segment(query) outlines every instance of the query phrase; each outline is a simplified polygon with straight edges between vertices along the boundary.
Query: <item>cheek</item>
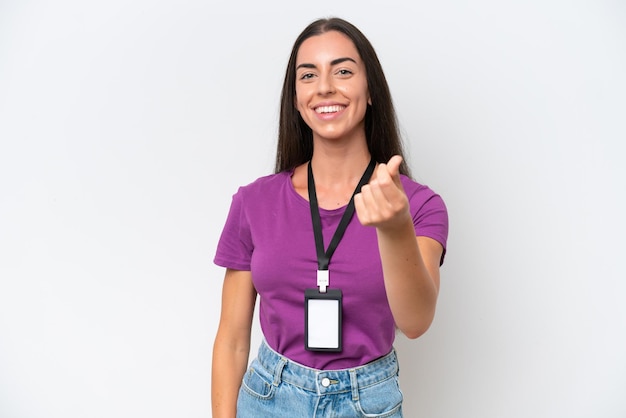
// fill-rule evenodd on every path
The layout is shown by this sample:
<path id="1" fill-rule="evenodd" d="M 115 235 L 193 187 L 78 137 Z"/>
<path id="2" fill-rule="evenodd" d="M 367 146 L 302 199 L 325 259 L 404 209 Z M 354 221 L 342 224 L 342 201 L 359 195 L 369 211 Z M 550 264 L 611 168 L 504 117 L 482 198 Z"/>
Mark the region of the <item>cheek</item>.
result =
<path id="1" fill-rule="evenodd" d="M 297 111 L 302 114 L 303 106 L 298 99 L 298 97 L 296 97 L 295 100 L 295 106 Z"/>
<path id="2" fill-rule="evenodd" d="M 296 109 L 301 113 L 305 106 L 303 100 L 304 95 L 301 89 L 296 88 L 294 102 Z"/>
<path id="3" fill-rule="evenodd" d="M 370 98 L 369 92 L 367 86 L 357 85 L 350 85 L 348 86 L 343 86 L 338 89 L 341 93 L 349 97 L 356 98 L 361 100 L 365 100 L 369 102 Z"/>

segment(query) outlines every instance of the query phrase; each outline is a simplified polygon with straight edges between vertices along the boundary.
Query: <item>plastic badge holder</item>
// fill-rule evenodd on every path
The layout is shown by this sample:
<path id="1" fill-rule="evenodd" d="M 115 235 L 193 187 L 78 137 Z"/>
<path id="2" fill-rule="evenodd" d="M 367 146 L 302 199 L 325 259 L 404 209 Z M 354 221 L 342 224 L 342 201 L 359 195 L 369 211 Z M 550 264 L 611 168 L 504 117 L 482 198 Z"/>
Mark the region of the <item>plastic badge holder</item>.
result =
<path id="1" fill-rule="evenodd" d="M 342 295 L 341 290 L 335 289 L 328 289 L 325 293 L 321 293 L 318 289 L 306 289 L 305 294 L 305 349 L 311 351 L 319 351 L 340 352 L 342 349 L 342 335 L 341 331 L 342 313 Z"/>

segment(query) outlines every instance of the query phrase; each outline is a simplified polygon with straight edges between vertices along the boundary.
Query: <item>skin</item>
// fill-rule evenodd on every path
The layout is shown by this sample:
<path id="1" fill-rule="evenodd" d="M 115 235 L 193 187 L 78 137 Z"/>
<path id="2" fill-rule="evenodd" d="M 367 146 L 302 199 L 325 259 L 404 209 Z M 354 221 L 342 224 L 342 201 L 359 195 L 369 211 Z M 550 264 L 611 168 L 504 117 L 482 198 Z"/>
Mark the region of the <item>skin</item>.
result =
<path id="1" fill-rule="evenodd" d="M 212 365 L 212 416 L 216 418 L 227 417 L 236 418 L 236 405 L 239 388 L 247 366 L 250 347 L 250 338 L 252 321 L 257 292 L 253 287 L 251 272 L 227 269 L 223 283 L 221 316 L 216 337 L 214 343 Z"/>
<path id="2" fill-rule="evenodd" d="M 370 99 L 364 66 L 352 40 L 338 32 L 332 31 L 307 39 L 299 48 L 296 65 L 296 107 L 313 132 L 314 150 L 311 162 L 315 177 L 316 191 L 320 207 L 330 209 L 347 204 L 371 157 L 367 147 L 364 126 L 364 116 Z M 356 215 L 363 225 L 376 228 L 387 296 L 397 326 L 408 338 L 416 338 L 426 332 L 433 320 L 439 288 L 439 263 L 443 249 L 439 243 L 427 237 L 415 237 L 408 199 L 400 181 L 399 168 L 402 158 L 394 155 L 388 163 L 378 165 L 370 181 L 355 198 Z M 224 279 L 221 316 L 213 351 L 212 384 L 212 412 L 214 418 L 236 417 L 236 401 L 241 381 L 246 369 L 250 347 L 250 335 L 256 295 L 250 272 L 227 269 Z M 292 178 L 294 189 L 307 200 L 307 163 L 295 168 Z"/>

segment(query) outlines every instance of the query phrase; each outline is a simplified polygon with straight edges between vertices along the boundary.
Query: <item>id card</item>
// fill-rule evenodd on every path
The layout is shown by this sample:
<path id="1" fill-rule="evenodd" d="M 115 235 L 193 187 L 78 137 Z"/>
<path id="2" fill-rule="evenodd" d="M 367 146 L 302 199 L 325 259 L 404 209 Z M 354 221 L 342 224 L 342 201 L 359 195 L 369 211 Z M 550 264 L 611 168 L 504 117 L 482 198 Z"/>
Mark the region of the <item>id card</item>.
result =
<path id="1" fill-rule="evenodd" d="M 342 351 L 342 294 L 340 289 L 329 289 L 324 293 L 320 293 L 318 289 L 305 289 L 305 348 L 309 351 L 323 351 L 338 352 Z"/>

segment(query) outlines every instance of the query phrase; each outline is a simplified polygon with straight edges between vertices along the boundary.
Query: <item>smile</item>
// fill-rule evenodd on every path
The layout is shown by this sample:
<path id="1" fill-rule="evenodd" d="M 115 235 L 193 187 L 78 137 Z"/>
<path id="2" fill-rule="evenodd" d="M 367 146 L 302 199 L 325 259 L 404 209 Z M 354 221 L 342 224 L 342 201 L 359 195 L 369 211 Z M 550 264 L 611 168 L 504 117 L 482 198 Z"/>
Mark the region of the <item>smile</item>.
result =
<path id="1" fill-rule="evenodd" d="M 322 106 L 315 108 L 315 112 L 319 114 L 331 113 L 335 113 L 340 111 L 346 108 L 346 106 L 338 105 L 334 105 L 332 106 Z"/>

